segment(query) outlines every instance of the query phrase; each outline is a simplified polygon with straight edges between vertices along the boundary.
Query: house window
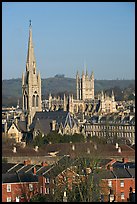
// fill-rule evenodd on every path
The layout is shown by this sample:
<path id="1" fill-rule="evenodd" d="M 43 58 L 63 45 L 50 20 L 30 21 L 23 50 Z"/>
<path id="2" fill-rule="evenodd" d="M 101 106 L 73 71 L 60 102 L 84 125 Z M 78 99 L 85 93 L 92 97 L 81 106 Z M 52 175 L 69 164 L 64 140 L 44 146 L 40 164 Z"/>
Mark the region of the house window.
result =
<path id="1" fill-rule="evenodd" d="M 52 191 L 53 195 L 55 193 L 54 189 L 53 187 Z"/>
<path id="2" fill-rule="evenodd" d="M 120 187 L 124 187 L 124 180 L 121 180 L 120 183 Z"/>
<path id="3" fill-rule="evenodd" d="M 49 188 L 45 188 L 45 194 L 49 194 L 50 190 Z"/>
<path id="4" fill-rule="evenodd" d="M 124 192 L 121 192 L 121 199 L 124 199 Z"/>
<path id="5" fill-rule="evenodd" d="M 29 184 L 29 190 L 32 191 L 33 191 L 33 184 Z"/>
<path id="6" fill-rule="evenodd" d="M 9 183 L 7 186 L 7 192 L 11 192 L 11 185 Z"/>
<path id="7" fill-rule="evenodd" d="M 18 195 L 16 198 L 16 202 L 19 202 L 20 200 Z"/>
<path id="8" fill-rule="evenodd" d="M 11 197 L 7 197 L 7 202 L 11 202 Z"/>
<path id="9" fill-rule="evenodd" d="M 111 187 L 112 187 L 112 181 L 110 180 L 108 180 L 108 186 Z"/>
<path id="10" fill-rule="evenodd" d="M 45 183 L 49 183 L 50 181 L 50 179 L 49 178 L 45 178 Z"/>

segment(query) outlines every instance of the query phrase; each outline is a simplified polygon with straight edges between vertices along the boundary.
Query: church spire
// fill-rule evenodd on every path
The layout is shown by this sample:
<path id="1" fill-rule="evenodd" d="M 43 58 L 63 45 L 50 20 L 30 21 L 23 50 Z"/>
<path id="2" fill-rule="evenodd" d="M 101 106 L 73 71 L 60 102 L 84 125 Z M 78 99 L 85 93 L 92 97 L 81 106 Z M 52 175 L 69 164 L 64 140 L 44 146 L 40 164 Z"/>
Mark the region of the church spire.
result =
<path id="1" fill-rule="evenodd" d="M 26 67 L 26 71 L 29 71 L 36 68 L 36 62 L 34 54 L 34 50 L 32 38 L 32 28 L 31 21 L 30 19 L 29 30 L 29 36 L 28 47 L 27 60 Z"/>

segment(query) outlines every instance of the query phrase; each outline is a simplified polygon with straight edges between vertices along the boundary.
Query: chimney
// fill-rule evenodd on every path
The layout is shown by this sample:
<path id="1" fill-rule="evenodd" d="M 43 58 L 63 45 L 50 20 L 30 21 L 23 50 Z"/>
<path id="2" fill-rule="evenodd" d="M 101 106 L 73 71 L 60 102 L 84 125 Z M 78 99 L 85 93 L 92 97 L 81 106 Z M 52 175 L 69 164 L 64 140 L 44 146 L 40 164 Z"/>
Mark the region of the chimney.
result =
<path id="1" fill-rule="evenodd" d="M 97 150 L 97 144 L 94 144 L 94 149 Z"/>
<path id="2" fill-rule="evenodd" d="M 87 154 L 90 154 L 90 150 L 91 149 L 87 148 Z"/>
<path id="3" fill-rule="evenodd" d="M 123 163 L 127 163 L 128 162 L 128 158 L 123 158 L 122 161 Z"/>
<path id="4" fill-rule="evenodd" d="M 113 171 L 113 166 L 112 165 L 108 165 L 107 168 L 108 170 Z"/>
<path id="5" fill-rule="evenodd" d="M 115 147 L 116 147 L 117 150 L 118 148 L 118 144 L 117 142 Z"/>
<path id="6" fill-rule="evenodd" d="M 16 151 L 16 147 L 13 147 L 13 153 L 14 153 L 18 152 Z"/>
<path id="7" fill-rule="evenodd" d="M 37 152 L 38 152 L 38 146 L 35 146 L 34 150 Z"/>
<path id="8" fill-rule="evenodd" d="M 41 164 L 43 166 L 48 166 L 48 162 L 47 164 L 44 160 Z"/>
<path id="9" fill-rule="evenodd" d="M 118 153 L 121 153 L 121 149 L 122 148 L 118 147 Z"/>
<path id="10" fill-rule="evenodd" d="M 36 175 L 36 167 L 33 167 L 33 174 Z"/>
<path id="11" fill-rule="evenodd" d="M 75 149 L 75 145 L 73 143 L 72 148 L 73 152 Z"/>
<path id="12" fill-rule="evenodd" d="M 110 166 L 109 169 L 111 171 L 113 171 L 113 166 Z"/>
<path id="13" fill-rule="evenodd" d="M 31 160 L 24 160 L 24 165 L 28 165 L 31 164 Z"/>
<path id="14" fill-rule="evenodd" d="M 56 127 L 56 120 L 52 120 L 52 131 L 55 131 Z"/>

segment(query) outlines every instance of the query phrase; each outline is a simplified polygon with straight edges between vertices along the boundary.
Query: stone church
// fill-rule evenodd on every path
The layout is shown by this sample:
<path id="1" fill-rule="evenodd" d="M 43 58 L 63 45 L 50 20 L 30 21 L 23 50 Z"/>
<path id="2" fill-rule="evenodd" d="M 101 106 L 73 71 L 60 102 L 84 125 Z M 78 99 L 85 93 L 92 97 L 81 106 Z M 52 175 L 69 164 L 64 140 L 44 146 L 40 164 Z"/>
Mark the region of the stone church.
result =
<path id="1" fill-rule="evenodd" d="M 29 34 L 28 49 L 26 65 L 26 72 L 22 74 L 22 95 L 23 105 L 22 109 L 24 114 L 25 119 L 27 123 L 28 129 L 32 121 L 34 116 L 37 111 L 42 111 L 41 104 L 41 82 L 40 71 L 37 75 L 36 66 L 36 61 L 34 53 L 34 48 L 32 38 L 32 27 L 30 22 L 29 30 Z"/>

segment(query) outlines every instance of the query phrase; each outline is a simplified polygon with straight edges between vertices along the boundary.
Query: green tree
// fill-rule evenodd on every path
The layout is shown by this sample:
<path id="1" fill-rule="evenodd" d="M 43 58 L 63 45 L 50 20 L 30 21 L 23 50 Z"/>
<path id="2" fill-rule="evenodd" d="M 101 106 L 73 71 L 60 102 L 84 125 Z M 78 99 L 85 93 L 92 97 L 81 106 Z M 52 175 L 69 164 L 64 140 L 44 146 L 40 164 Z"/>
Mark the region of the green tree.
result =
<path id="1" fill-rule="evenodd" d="M 37 194 L 39 195 L 34 195 L 30 200 L 30 202 L 53 202 L 54 200 L 53 195 L 51 194 L 44 195 L 42 194 Z"/>

